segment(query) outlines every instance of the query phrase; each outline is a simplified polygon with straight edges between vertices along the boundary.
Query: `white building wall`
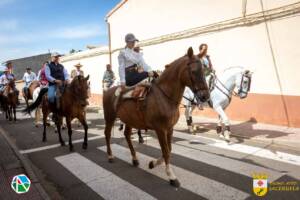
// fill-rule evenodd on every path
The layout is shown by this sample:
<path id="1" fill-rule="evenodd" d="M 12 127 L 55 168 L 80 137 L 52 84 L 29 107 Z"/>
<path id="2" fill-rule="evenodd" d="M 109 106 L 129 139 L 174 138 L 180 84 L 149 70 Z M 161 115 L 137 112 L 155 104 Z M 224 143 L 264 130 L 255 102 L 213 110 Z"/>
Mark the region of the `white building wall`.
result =
<path id="1" fill-rule="evenodd" d="M 280 94 L 280 89 L 276 73 L 266 29 L 265 23 L 261 23 L 257 25 L 235 28 L 228 30 L 222 30 L 218 32 L 210 33 L 187 39 L 172 41 L 156 45 L 143 47 L 145 59 L 154 69 L 163 69 L 164 65 L 183 55 L 188 47 L 193 46 L 198 53 L 198 46 L 202 43 L 207 43 L 209 46 L 209 54 L 211 55 L 214 66 L 219 72 L 226 67 L 239 65 L 247 67 L 254 71 L 252 93 L 273 94 Z M 128 32 L 132 32 L 141 40 L 149 39 L 155 37 L 209 24 L 236 18 L 242 16 L 242 0 L 216 1 L 218 0 L 186 0 L 182 1 L 166 0 L 163 1 L 157 0 L 148 1 L 144 0 L 129 0 L 108 18 L 111 29 L 111 38 L 113 50 L 124 46 L 124 37 Z M 298 86 L 300 82 L 296 76 L 300 73 L 300 53 L 298 45 L 300 42 L 300 15 L 274 20 L 267 23 L 268 25 L 271 37 L 271 43 L 274 50 L 277 66 L 278 67 L 284 95 L 300 95 L 300 90 Z M 264 9 L 271 9 L 297 2 L 294 0 L 263 0 Z M 260 0 L 247 1 L 247 14 L 262 11 Z M 113 66 L 117 65 L 117 56 L 118 52 L 113 53 Z"/>

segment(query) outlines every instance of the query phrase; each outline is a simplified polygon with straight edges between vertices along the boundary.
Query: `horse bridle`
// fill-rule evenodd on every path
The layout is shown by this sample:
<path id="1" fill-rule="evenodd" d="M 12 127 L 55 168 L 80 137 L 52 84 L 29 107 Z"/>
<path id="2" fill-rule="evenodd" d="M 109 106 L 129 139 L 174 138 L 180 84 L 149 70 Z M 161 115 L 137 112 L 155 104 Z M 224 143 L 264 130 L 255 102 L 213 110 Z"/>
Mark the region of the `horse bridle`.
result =
<path id="1" fill-rule="evenodd" d="M 247 71 L 243 73 L 241 80 L 240 87 L 238 93 L 239 94 L 246 94 L 250 91 L 251 83 L 251 78 L 249 75 L 248 77 L 249 71 Z M 243 91 L 243 87 L 242 85 L 244 81 L 245 77 L 246 78 L 249 80 L 248 83 L 247 91 Z"/>
<path id="2" fill-rule="evenodd" d="M 193 61 L 187 63 L 188 69 L 192 85 L 192 91 L 195 93 L 196 93 L 202 89 L 195 87 L 195 82 L 192 77 L 193 77 L 192 74 L 192 69 L 191 65 L 195 63 L 197 64 L 197 71 L 196 69 L 197 74 L 195 74 L 201 76 L 200 72 L 201 70 L 201 62 L 198 58 L 197 60 Z M 179 103 L 181 102 L 176 102 L 170 97 L 156 84 L 156 85 L 158 88 L 169 100 L 170 101 L 176 104 L 177 105 L 181 104 Z M 191 100 L 183 96 L 183 98 L 184 98 L 192 102 L 194 102 L 195 98 L 196 95 L 195 94 L 193 99 L 194 100 Z M 200 62 L 200 66 L 199 64 Z"/>
<path id="3" fill-rule="evenodd" d="M 238 92 L 232 91 L 234 96 L 240 96 L 238 95 L 242 93 L 247 94 L 250 90 L 251 83 L 251 79 L 248 75 L 249 72 L 247 71 L 243 73 L 241 80 L 240 86 Z M 230 93 L 231 93 L 227 87 L 217 78 L 217 75 L 216 78 L 215 87 L 221 91 L 229 100 L 230 102 L 231 100 L 231 98 Z M 245 76 L 246 77 L 249 79 L 247 91 L 243 91 L 242 86 Z M 220 87 L 218 87 L 216 83 L 218 81 L 227 92 L 227 93 L 223 91 Z"/>
<path id="4" fill-rule="evenodd" d="M 192 91 L 196 94 L 197 92 L 203 90 L 199 88 L 198 89 L 195 85 L 195 82 L 192 75 L 192 69 L 191 65 L 195 63 L 197 64 L 197 67 L 195 76 L 197 77 L 201 77 L 206 84 L 206 81 L 204 77 L 203 78 L 204 74 L 199 73 L 201 72 L 201 68 L 202 64 L 200 60 L 201 59 L 197 59 L 193 61 L 192 61 L 187 64 L 188 65 L 189 73 L 192 85 Z"/>

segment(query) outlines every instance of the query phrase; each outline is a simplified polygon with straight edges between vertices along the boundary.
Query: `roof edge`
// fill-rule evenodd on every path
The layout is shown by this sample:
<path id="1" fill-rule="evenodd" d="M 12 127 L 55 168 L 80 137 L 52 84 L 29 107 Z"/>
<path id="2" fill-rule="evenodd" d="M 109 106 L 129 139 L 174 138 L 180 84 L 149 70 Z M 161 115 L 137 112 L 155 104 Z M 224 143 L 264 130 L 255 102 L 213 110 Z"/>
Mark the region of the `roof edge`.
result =
<path id="1" fill-rule="evenodd" d="M 114 13 L 125 4 L 128 0 L 121 0 L 112 10 L 111 9 L 107 15 L 106 14 L 105 20 L 106 20 Z"/>

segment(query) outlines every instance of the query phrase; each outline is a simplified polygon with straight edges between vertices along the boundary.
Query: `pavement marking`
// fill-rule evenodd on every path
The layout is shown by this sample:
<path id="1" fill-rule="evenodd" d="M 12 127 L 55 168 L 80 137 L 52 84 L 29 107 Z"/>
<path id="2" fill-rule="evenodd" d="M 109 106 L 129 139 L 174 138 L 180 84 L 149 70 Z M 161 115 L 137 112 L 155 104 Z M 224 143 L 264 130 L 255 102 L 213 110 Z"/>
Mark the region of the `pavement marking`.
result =
<path id="1" fill-rule="evenodd" d="M 30 149 L 22 150 L 18 151 L 22 154 L 27 154 L 35 152 L 47 150 L 59 147 L 62 145 L 59 143 L 57 144 L 56 144 L 40 147 Z M 100 136 L 89 137 L 88 140 L 88 141 L 104 138 L 104 135 Z M 73 143 L 74 144 L 78 143 L 83 142 L 83 139 L 76 139 L 78 140 L 74 140 Z M 66 142 L 66 145 L 68 145 L 68 142 Z"/>
<path id="2" fill-rule="evenodd" d="M 77 153 L 73 153 L 66 155 L 54 158 L 62 165 L 99 195 L 103 197 L 104 199 L 109 200 L 141 200 L 139 199 L 148 200 L 152 200 L 157 199 L 152 196 L 139 188 L 122 179 L 88 159 Z"/>
<path id="3" fill-rule="evenodd" d="M 200 151 L 197 149 L 187 147 L 176 144 L 172 144 L 172 153 L 185 157 L 187 157 L 190 159 L 218 167 L 222 169 L 243 175 L 252 178 L 253 173 L 264 173 L 268 175 L 268 180 L 272 181 L 276 180 L 282 176 L 282 175 L 284 175 L 279 172 L 259 166 L 254 165 L 244 162 L 229 158 L 228 158 L 210 153 L 205 153 L 207 152 Z M 159 141 L 149 141 L 145 145 L 153 147 L 153 148 L 160 149 L 158 142 Z"/>
<path id="4" fill-rule="evenodd" d="M 214 200 L 220 199 L 224 200 L 225 199 L 244 199 L 250 196 L 250 195 L 244 192 L 211 179 L 202 176 L 179 167 L 172 165 L 174 171 L 181 184 L 181 187 L 193 192 L 194 193 L 199 195 L 208 199 L 216 199 Z M 157 159 L 140 153 L 137 153 L 137 156 L 140 162 L 139 168 L 140 168 L 147 172 L 166 180 L 169 180 L 166 174 L 164 165 L 161 165 L 153 169 L 149 169 L 148 166 L 150 160 Z M 130 150 L 122 146 L 115 144 L 111 145 L 113 153 L 116 157 L 130 164 L 132 163 L 131 158 Z M 106 152 L 106 146 L 98 147 L 99 150 Z"/>
<path id="5" fill-rule="evenodd" d="M 247 154 L 253 156 L 255 156 L 282 162 L 286 163 L 300 166 L 300 156 L 287 153 L 278 151 L 273 151 L 263 148 L 257 147 L 241 144 L 228 144 L 227 142 L 220 140 L 217 139 L 200 136 L 190 135 L 187 134 L 174 131 L 174 137 L 181 138 L 179 139 L 191 140 L 195 142 L 199 141 L 200 142 L 205 144 L 209 146 L 220 148 L 228 150 L 235 151 Z"/>

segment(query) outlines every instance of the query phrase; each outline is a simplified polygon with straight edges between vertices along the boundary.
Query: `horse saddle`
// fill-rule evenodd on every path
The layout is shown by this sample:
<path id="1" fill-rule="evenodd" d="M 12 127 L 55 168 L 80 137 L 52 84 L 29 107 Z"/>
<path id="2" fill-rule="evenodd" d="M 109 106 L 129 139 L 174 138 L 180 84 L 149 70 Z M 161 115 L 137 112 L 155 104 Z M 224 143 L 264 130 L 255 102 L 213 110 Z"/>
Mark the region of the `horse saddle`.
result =
<path id="1" fill-rule="evenodd" d="M 115 92 L 115 96 L 120 96 L 124 99 L 133 99 L 144 100 L 147 95 L 149 90 L 150 90 L 151 86 L 151 84 L 149 83 L 141 83 L 131 87 L 126 87 L 125 91 L 122 92 L 120 87 L 119 86 Z"/>

